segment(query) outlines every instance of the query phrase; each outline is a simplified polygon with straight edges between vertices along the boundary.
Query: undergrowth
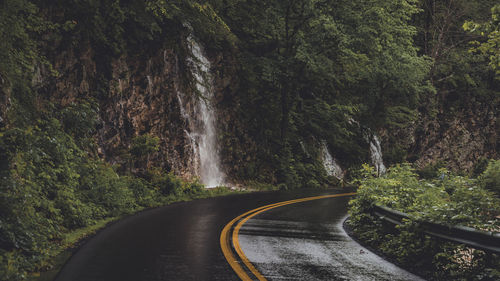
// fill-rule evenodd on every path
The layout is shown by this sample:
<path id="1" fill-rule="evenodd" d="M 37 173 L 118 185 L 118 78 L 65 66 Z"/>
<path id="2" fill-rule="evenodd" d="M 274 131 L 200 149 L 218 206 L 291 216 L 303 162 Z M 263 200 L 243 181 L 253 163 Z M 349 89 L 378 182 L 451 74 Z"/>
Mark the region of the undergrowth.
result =
<path id="1" fill-rule="evenodd" d="M 484 188 L 484 182 L 490 179 L 487 174 L 483 174 L 478 180 L 454 175 L 445 169 L 440 169 L 434 179 L 420 179 L 413 168 L 408 163 L 391 167 L 386 175 L 377 178 L 371 167 L 365 166 L 359 181 L 360 185 L 357 197 L 350 202 L 351 225 L 355 236 L 365 243 L 407 268 L 431 280 L 500 280 L 500 258 L 496 255 L 457 244 L 441 241 L 424 234 L 419 226 L 419 221 L 428 221 L 448 225 L 463 225 L 483 230 L 500 231 L 500 200 L 490 191 Z M 370 213 L 374 204 L 383 205 L 409 214 L 412 219 L 405 220 L 403 224 L 395 227 L 382 221 Z"/>

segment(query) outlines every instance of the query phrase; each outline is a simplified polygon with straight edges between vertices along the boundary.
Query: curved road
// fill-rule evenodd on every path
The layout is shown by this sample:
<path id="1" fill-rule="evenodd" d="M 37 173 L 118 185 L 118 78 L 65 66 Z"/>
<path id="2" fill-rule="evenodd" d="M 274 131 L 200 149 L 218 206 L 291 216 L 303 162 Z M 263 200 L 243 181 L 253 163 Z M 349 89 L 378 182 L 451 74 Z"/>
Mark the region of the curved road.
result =
<path id="1" fill-rule="evenodd" d="M 241 249 L 248 260 L 256 269 L 262 280 L 354 280 L 364 281 L 393 280 L 398 281 L 422 279 L 382 259 L 361 246 L 350 238 L 343 229 L 342 225 L 347 216 L 345 212 L 350 197 L 335 197 L 290 204 L 271 209 L 256 215 L 244 223 L 239 232 L 238 241 Z"/>
<path id="2" fill-rule="evenodd" d="M 307 190 L 242 194 L 173 204 L 165 207 L 149 210 L 122 220 L 103 230 L 81 247 L 66 264 L 56 278 L 57 281 L 124 280 L 138 281 L 157 280 L 240 280 L 229 265 L 221 250 L 219 241 L 222 230 L 227 223 L 244 212 L 269 204 L 299 198 L 321 195 L 341 193 L 341 190 Z M 346 214 L 348 197 L 339 197 L 300 203 L 280 207 L 256 215 L 242 226 L 239 235 L 241 247 L 249 259 L 268 280 L 353 280 L 348 276 L 374 276 L 384 278 L 379 280 L 412 280 L 416 278 L 369 253 L 359 255 L 357 244 L 340 232 L 339 223 Z M 352 264 L 365 261 L 358 256 L 370 257 L 373 267 L 369 264 L 365 267 L 348 267 L 342 272 L 340 262 L 352 261 Z M 354 253 L 345 250 L 337 251 L 335 247 L 345 247 L 350 243 Z M 346 275 L 351 269 L 356 271 L 358 275 Z M 342 259 L 338 260 L 336 252 L 341 253 Z M 383 273 L 373 275 L 373 271 Z M 358 273 L 365 270 L 365 275 Z M 384 264 L 388 266 L 374 266 Z"/>

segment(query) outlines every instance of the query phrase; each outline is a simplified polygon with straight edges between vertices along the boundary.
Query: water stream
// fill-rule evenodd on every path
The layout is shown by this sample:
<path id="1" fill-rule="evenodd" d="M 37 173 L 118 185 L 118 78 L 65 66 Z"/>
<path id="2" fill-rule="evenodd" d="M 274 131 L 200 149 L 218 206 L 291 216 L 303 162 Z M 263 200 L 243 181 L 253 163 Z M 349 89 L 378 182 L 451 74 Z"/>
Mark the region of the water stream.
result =
<path id="1" fill-rule="evenodd" d="M 322 140 L 324 141 L 321 141 L 321 151 L 322 161 L 325 169 L 327 173 L 327 175 L 336 177 L 338 179 L 342 179 L 344 175 L 344 173 L 342 169 L 335 159 L 333 158 L 328 149 L 326 141 Z"/>
<path id="2" fill-rule="evenodd" d="M 191 73 L 195 80 L 195 84 L 198 94 L 191 99 L 190 107 L 188 109 L 186 99 L 183 93 L 177 91 L 177 96 L 180 106 L 181 115 L 187 122 L 188 128 L 185 132 L 193 150 L 194 159 L 192 163 L 202 183 L 209 187 L 215 187 L 225 184 L 225 175 L 221 169 L 220 162 L 217 139 L 216 120 L 216 110 L 213 105 L 214 101 L 214 94 L 212 82 L 212 78 L 210 74 L 210 63 L 204 54 L 203 48 L 201 46 L 191 34 L 188 38 L 188 45 L 191 55 L 187 60 Z"/>
<path id="3" fill-rule="evenodd" d="M 372 163 L 375 167 L 375 169 L 378 175 L 382 175 L 386 172 L 386 168 L 383 162 L 382 151 L 380 143 L 380 141 L 377 136 L 374 133 L 369 143 L 370 145 L 370 151 Z"/>

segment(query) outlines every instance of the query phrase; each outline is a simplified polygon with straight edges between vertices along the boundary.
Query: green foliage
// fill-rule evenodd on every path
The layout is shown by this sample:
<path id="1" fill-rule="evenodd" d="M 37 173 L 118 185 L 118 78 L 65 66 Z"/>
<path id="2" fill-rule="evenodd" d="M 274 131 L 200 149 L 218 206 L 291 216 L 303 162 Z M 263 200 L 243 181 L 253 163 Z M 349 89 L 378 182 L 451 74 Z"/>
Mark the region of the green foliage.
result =
<path id="1" fill-rule="evenodd" d="M 489 65 L 495 72 L 497 79 L 500 79 L 500 10 L 500 3 L 491 8 L 491 19 L 489 22 L 481 24 L 475 23 L 470 21 L 466 21 L 463 25 L 463 29 L 470 32 L 475 32 L 487 37 L 487 40 L 482 42 L 474 41 L 470 43 L 477 46 L 471 51 L 478 51 L 485 55 L 487 55 L 489 59 Z"/>
<path id="2" fill-rule="evenodd" d="M 141 136 L 134 137 L 131 144 L 130 151 L 131 154 L 138 159 L 145 157 L 159 150 L 159 138 L 155 136 L 147 135 L 139 135 Z"/>
<path id="3" fill-rule="evenodd" d="M 366 144 L 357 143 L 360 136 L 359 129 L 348 120 L 355 119 L 367 126 L 404 126 L 415 119 L 415 110 L 420 93 L 431 90 L 425 80 L 431 62 L 418 54 L 412 40 L 417 31 L 410 23 L 411 19 L 418 11 L 415 1 L 249 1 L 226 2 L 213 0 L 212 5 L 237 38 L 242 61 L 240 96 L 238 101 L 245 110 L 240 113 L 240 118 L 259 148 L 258 163 L 250 164 L 261 168 L 256 174 L 269 174 L 267 162 L 271 167 L 278 167 L 270 177 L 275 183 L 282 182 L 289 186 L 298 181 L 303 187 L 310 178 L 302 178 L 305 165 L 312 164 L 306 155 L 302 155 L 299 143 L 313 136 L 319 139 L 325 139 L 344 164 L 349 165 L 360 162 L 367 153 Z M 318 171 L 315 176 L 318 182 L 322 181 Z"/>
<path id="4" fill-rule="evenodd" d="M 207 193 L 199 182 L 185 182 L 158 169 L 154 169 L 149 172 L 150 178 L 144 179 L 131 176 L 119 176 L 112 167 L 101 160 L 92 158 L 81 148 L 90 146 L 82 144 L 77 146 L 77 140 L 90 139 L 90 128 L 94 121 L 95 113 L 88 103 L 70 105 L 53 115 L 62 116 L 63 123 L 54 118 L 46 117 L 25 128 L 19 127 L 0 131 L 0 276 L 6 276 L 7 280 L 21 280 L 25 278 L 26 273 L 50 267 L 52 257 L 60 252 L 65 234 L 81 228 L 89 227 L 106 218 L 122 216 L 146 207 L 154 207 L 174 201 L 206 196 L 211 196 L 224 194 L 224 189 Z M 150 136 L 145 136 L 134 139 L 136 155 L 142 156 L 158 149 L 158 138 Z"/>
<path id="5" fill-rule="evenodd" d="M 144 207 L 153 207 L 158 205 L 158 188 L 154 186 L 151 182 L 144 179 L 130 176 L 128 176 L 126 180 L 129 184 L 129 189 L 133 192 L 133 196 L 139 206 Z"/>
<path id="6" fill-rule="evenodd" d="M 0 38 L 2 38 L 0 45 L 0 81 L 6 79 L 12 84 L 19 83 L 31 71 L 37 54 L 36 43 L 30 35 L 38 30 L 37 24 L 39 20 L 37 14 L 38 10 L 37 6 L 27 0 L 7 0 L 0 3 Z"/>
<path id="7" fill-rule="evenodd" d="M 404 106 L 393 106 L 387 108 L 386 124 L 389 126 L 400 128 L 405 127 L 408 123 L 416 120 L 417 118 L 417 112 L 408 108 Z"/>
<path id="8" fill-rule="evenodd" d="M 494 272 L 500 270 L 500 259 L 491 255 L 487 256 L 484 252 L 463 247 L 459 245 L 435 240 L 423 234 L 419 226 L 419 221 L 429 221 L 442 224 L 457 225 L 466 225 L 477 229 L 490 230 L 498 229 L 500 223 L 496 217 L 500 212 L 500 201 L 490 192 L 480 186 L 475 180 L 453 175 L 444 169 L 440 169 L 437 177 L 426 179 L 420 179 L 410 165 L 404 164 L 391 167 L 386 175 L 379 177 L 375 177 L 373 169 L 366 165 L 359 181 L 360 185 L 356 198 L 350 202 L 351 224 L 357 237 L 406 266 L 417 270 L 427 277 L 433 280 L 494 280 Z M 370 212 L 373 204 L 383 205 L 409 214 L 412 219 L 406 221 L 395 229 L 392 225 L 383 223 L 378 217 L 373 216 Z M 492 274 L 482 274 L 488 271 Z"/>
<path id="9" fill-rule="evenodd" d="M 487 158 L 483 157 L 481 157 L 475 164 L 473 169 L 472 172 L 472 176 L 477 177 L 485 171 L 489 163 L 489 161 Z"/>
<path id="10" fill-rule="evenodd" d="M 267 183 L 264 183 L 256 181 L 247 181 L 249 182 L 245 182 L 244 185 L 245 187 L 251 190 L 264 191 L 271 191 L 279 189 L 275 186 Z"/>
<path id="11" fill-rule="evenodd" d="M 149 176 L 151 179 L 151 183 L 158 188 L 160 193 L 164 195 L 174 194 L 177 193 L 177 195 L 182 194 L 183 185 L 182 181 L 175 177 L 171 174 L 164 174 L 161 170 L 157 169 L 150 170 Z"/>
<path id="12" fill-rule="evenodd" d="M 320 185 L 316 180 L 312 179 L 310 180 L 306 183 L 306 187 L 309 188 L 318 188 L 322 187 Z"/>
<path id="13" fill-rule="evenodd" d="M 397 144 L 390 144 L 388 148 L 389 149 L 384 150 L 383 153 L 384 163 L 387 165 L 392 165 L 398 163 L 402 163 L 406 161 L 407 161 L 408 151 L 407 153 L 407 148 L 400 144 L 396 143 Z"/>
<path id="14" fill-rule="evenodd" d="M 188 17 L 188 21 L 202 40 L 207 43 L 208 50 L 221 50 L 233 48 L 237 39 L 231 31 L 229 27 L 225 22 L 213 8 L 211 5 L 205 2 L 202 4 L 195 1 L 187 1 L 188 6 L 184 15 Z"/>
<path id="15" fill-rule="evenodd" d="M 95 129 L 98 123 L 97 106 L 95 102 L 82 102 L 80 103 L 74 103 L 62 109 L 60 119 L 64 129 L 67 133 L 71 135 L 79 147 L 87 148 L 89 149 L 93 147 L 88 146 L 94 143 L 92 139 L 95 133 Z"/>
<path id="16" fill-rule="evenodd" d="M 168 19 L 173 19 L 180 11 L 180 10 L 178 6 L 177 1 L 155 0 L 151 1 L 148 1 L 146 4 L 147 10 L 152 12 L 157 18 L 161 18 L 164 17 Z"/>
<path id="17" fill-rule="evenodd" d="M 428 55 L 433 60 L 430 73 L 430 82 L 435 88 L 436 92 L 429 92 L 423 96 L 424 101 L 419 109 L 424 117 L 436 118 L 437 112 L 442 112 L 441 116 L 447 116 L 454 117 L 457 112 L 473 109 L 479 105 L 483 108 L 492 105 L 498 104 L 498 80 L 493 79 L 496 75 L 488 65 L 490 59 L 488 53 L 470 51 L 471 43 L 481 39 L 479 28 L 477 33 L 464 31 L 463 26 L 469 29 L 476 26 L 475 22 L 483 22 L 485 18 L 490 17 L 490 8 L 495 5 L 497 1 L 491 0 L 476 1 L 458 0 L 422 0 L 419 5 L 424 11 L 414 18 L 419 31 L 416 38 L 416 43 L 424 54 Z M 445 122 L 442 118 L 436 121 Z"/>
<path id="18" fill-rule="evenodd" d="M 500 196 L 500 160 L 491 160 L 488 164 L 487 168 L 481 176 L 480 178 L 481 186 L 494 192 L 499 196 Z"/>
<path id="19" fill-rule="evenodd" d="M 438 161 L 434 163 L 431 163 L 422 168 L 417 171 L 418 175 L 422 178 L 431 180 L 436 178 L 440 176 L 440 169 L 444 168 L 446 165 L 446 163 L 442 161 Z"/>
<path id="20" fill-rule="evenodd" d="M 75 221 L 75 217 L 81 214 L 82 220 L 86 220 L 86 209 L 74 209 L 74 205 L 81 208 L 81 202 L 75 198 L 75 190 L 78 184 L 79 175 L 76 170 L 82 158 L 82 153 L 78 149 L 69 136 L 62 132 L 60 123 L 54 119 L 40 121 L 36 124 L 25 129 L 15 128 L 1 133 L 2 158 L 4 162 L 0 181 L 1 193 L 1 226 L 0 239 L 2 243 L 2 253 L 13 251 L 23 255 L 32 255 L 36 258 L 24 265 L 25 269 L 33 270 L 37 261 L 47 255 L 49 241 L 58 239 L 61 231 L 65 228 L 79 222 Z"/>

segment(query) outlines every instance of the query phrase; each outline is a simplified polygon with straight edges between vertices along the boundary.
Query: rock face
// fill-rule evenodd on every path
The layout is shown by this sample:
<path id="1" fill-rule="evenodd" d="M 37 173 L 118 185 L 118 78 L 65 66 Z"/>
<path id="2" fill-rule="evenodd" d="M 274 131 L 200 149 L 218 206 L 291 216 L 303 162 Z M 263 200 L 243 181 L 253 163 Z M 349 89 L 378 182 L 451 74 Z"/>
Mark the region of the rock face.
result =
<path id="1" fill-rule="evenodd" d="M 107 160 L 113 163 L 120 163 L 122 151 L 130 144 L 131 138 L 137 135 L 148 134 L 160 137 L 160 151 L 151 157 L 148 165 L 154 163 L 161 163 L 163 168 L 175 171 L 181 175 L 188 177 L 193 175 L 194 171 L 189 162 L 183 159 L 191 159 L 189 144 L 184 137 L 184 122 L 180 115 L 180 107 L 176 98 L 176 91 L 180 90 L 181 84 L 181 76 L 179 70 L 180 59 L 170 49 L 160 49 L 155 52 L 152 57 L 143 61 L 122 57 L 112 64 L 112 77 L 109 82 L 109 92 L 107 97 L 101 100 L 101 109 L 100 116 L 102 120 L 102 127 L 99 133 L 99 143 Z"/>
<path id="2" fill-rule="evenodd" d="M 190 128 L 182 114 L 177 93 L 181 92 L 188 97 L 193 97 L 196 93 L 186 59 L 189 54 L 187 39 L 188 34 L 181 34 L 177 46 L 162 45 L 138 54 L 124 54 L 117 58 L 103 58 L 89 45 L 64 50 L 51 56 L 51 63 L 60 75 L 56 78 L 50 77 L 46 70 L 40 68 L 33 83 L 37 85 L 39 94 L 49 96 L 51 101 L 63 107 L 77 101 L 95 99 L 99 106 L 100 124 L 96 134 L 99 155 L 112 164 L 126 164 L 126 153 L 134 136 L 149 134 L 160 138 L 160 150 L 149 157 L 146 166 L 150 167 L 154 165 L 183 177 L 190 178 L 197 176 L 191 141 L 184 132 Z M 216 129 L 222 137 L 225 129 L 235 130 L 238 126 L 231 125 L 235 101 L 234 96 L 238 83 L 234 56 L 229 50 L 228 53 L 207 53 L 212 68 L 215 100 L 219 118 Z M 193 108 L 193 98 L 188 98 L 184 107 Z M 235 158 L 228 156 L 221 159 Z"/>
<path id="3" fill-rule="evenodd" d="M 142 169 L 156 166 L 186 178 L 200 175 L 191 140 L 186 132 L 191 127 L 182 112 L 182 106 L 188 110 L 195 109 L 196 84 L 187 59 L 190 54 L 188 31 L 177 34 L 178 38 L 151 46 L 137 53 L 125 53 L 118 57 L 105 56 L 89 43 L 74 47 L 64 47 L 68 44 L 52 48 L 53 52 L 45 55 L 59 75 L 55 78 L 43 64 L 34 68 L 32 85 L 40 97 L 47 98 L 54 104 L 62 107 L 84 100 L 93 100 L 98 104 L 100 121 L 96 135 L 99 155 L 112 164 L 127 164 L 127 153 L 133 136 L 148 134 L 160 137 L 160 150 L 149 157 Z M 479 158 L 498 158 L 500 123 L 498 104 L 481 104 L 447 118 L 439 116 L 433 118 L 422 116 L 412 125 L 404 128 L 378 131 L 382 141 L 384 156 L 397 143 L 404 151 L 408 151 L 408 160 L 416 162 L 420 167 L 442 160 L 446 162 L 450 168 L 458 170 L 471 170 Z M 216 129 L 222 170 L 227 174 L 230 184 L 232 179 L 246 176 L 247 163 L 254 162 L 258 149 L 237 117 L 239 111 L 246 110 L 240 107 L 238 92 L 239 83 L 238 76 L 237 48 L 221 51 L 207 50 L 206 55 L 209 61 L 214 97 L 213 104 L 217 111 Z M 4 125 L 10 103 L 9 89 L 4 80 L 0 75 L 0 127 Z M 180 105 L 178 93 L 184 95 L 184 105 Z M 172 42 L 177 42 L 173 47 Z"/>
<path id="4" fill-rule="evenodd" d="M 386 142 L 383 150 L 389 150 L 396 143 L 408 152 L 408 160 L 415 163 L 418 167 L 422 168 L 430 164 L 434 164 L 439 161 L 443 162 L 448 168 L 457 171 L 471 171 L 481 158 L 494 159 L 499 158 L 500 145 L 499 141 L 500 125 L 500 118 L 497 104 L 493 103 L 489 104 L 480 104 L 470 105 L 469 109 L 453 114 L 446 114 L 442 112 L 433 118 L 423 115 L 410 126 L 390 131 L 383 129 L 382 133 L 384 140 L 392 140 L 392 143 Z"/>
<path id="5" fill-rule="evenodd" d="M 483 105 L 458 114 L 454 118 L 447 120 L 441 120 L 437 119 L 422 123 L 425 134 L 416 137 L 416 151 L 419 156 L 415 163 L 419 166 L 422 167 L 440 160 L 446 162 L 448 167 L 455 170 L 465 170 L 469 171 L 473 169 L 476 162 L 481 158 L 498 158 L 499 144 L 498 140 L 500 129 L 500 119 L 494 105 Z"/>

